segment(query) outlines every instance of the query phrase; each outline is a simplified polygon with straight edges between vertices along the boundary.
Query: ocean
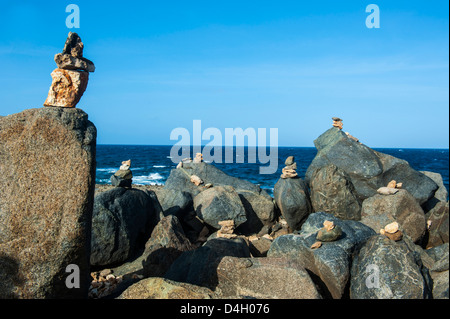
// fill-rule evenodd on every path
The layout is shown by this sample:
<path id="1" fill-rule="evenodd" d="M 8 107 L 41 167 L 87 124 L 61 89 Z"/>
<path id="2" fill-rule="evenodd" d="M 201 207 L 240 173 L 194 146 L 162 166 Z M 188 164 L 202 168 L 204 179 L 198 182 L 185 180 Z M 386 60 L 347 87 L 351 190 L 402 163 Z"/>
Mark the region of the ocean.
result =
<path id="1" fill-rule="evenodd" d="M 133 174 L 133 184 L 148 185 L 163 185 L 169 176 L 171 170 L 175 168 L 178 163 L 173 163 L 170 156 L 170 150 L 172 146 L 115 145 L 97 145 L 96 184 L 110 184 L 110 176 L 118 170 L 122 161 L 131 159 L 132 163 L 131 169 Z M 260 166 L 266 166 L 270 164 L 253 163 L 211 163 L 227 174 L 258 184 L 272 195 L 274 185 L 280 177 L 285 160 L 289 156 L 293 155 L 297 164 L 297 172 L 302 179 L 309 165 L 318 151 L 313 147 L 278 147 L 278 171 L 273 174 L 259 174 Z M 422 149 L 374 148 L 374 150 L 394 156 L 407 161 L 412 168 L 421 171 L 432 171 L 442 175 L 445 187 L 449 190 L 449 149 Z M 225 158 L 225 148 L 222 149 L 223 159 Z M 247 150 L 245 156 L 245 162 L 247 162 Z M 193 157 L 191 149 L 191 157 Z"/>

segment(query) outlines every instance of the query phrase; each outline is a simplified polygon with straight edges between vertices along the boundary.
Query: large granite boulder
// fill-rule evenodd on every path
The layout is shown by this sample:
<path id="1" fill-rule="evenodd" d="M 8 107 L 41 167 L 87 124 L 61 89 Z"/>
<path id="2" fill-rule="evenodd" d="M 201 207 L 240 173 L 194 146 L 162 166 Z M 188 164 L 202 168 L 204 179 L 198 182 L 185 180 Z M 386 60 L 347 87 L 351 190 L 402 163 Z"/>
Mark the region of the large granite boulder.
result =
<path id="1" fill-rule="evenodd" d="M 258 233 L 264 225 L 272 225 L 276 216 L 272 197 L 258 185 L 252 183 L 226 174 L 215 166 L 202 162 L 197 163 L 192 162 L 190 163 L 183 163 L 182 167 L 172 170 L 165 184 L 164 189 L 172 189 L 189 193 L 194 197 L 206 189 L 205 185 L 210 184 L 214 187 L 219 186 L 232 186 L 239 195 L 245 208 L 247 216 L 247 222 L 241 225 L 237 230 L 243 233 Z M 190 179 L 193 175 L 199 177 L 204 183 L 196 186 Z"/>
<path id="2" fill-rule="evenodd" d="M 440 202 L 447 202 L 448 200 L 448 193 L 447 189 L 444 184 L 443 179 L 441 174 L 433 172 L 427 171 L 419 171 L 422 173 L 432 179 L 438 186 L 438 188 L 433 197 L 428 200 L 424 205 L 423 203 L 423 208 L 426 213 L 432 209 Z"/>
<path id="3" fill-rule="evenodd" d="M 89 262 L 91 221 L 95 182 L 96 127 L 88 120 L 88 115 L 80 109 L 40 108 L 26 110 L 19 113 L 0 118 L 0 298 L 87 298 L 90 274 Z M 79 288 L 69 289 L 66 285 L 66 280 L 70 274 L 76 275 L 75 271 L 65 272 L 68 265 L 76 265 L 79 270 Z"/>
<path id="4" fill-rule="evenodd" d="M 215 295 L 210 289 L 186 283 L 177 282 L 163 278 L 155 277 L 141 280 L 127 288 L 117 299 L 213 299 Z"/>
<path id="5" fill-rule="evenodd" d="M 217 272 L 217 265 L 224 256 L 243 257 L 250 257 L 249 247 L 242 238 L 231 239 L 221 238 L 214 238 L 209 240 L 202 246 L 192 251 L 186 251 L 174 261 L 172 265 L 166 273 L 164 277 L 178 282 L 184 282 L 200 286 L 207 287 L 214 290 L 218 283 Z"/>
<path id="6" fill-rule="evenodd" d="M 217 266 L 217 271 L 218 285 L 215 292 L 220 292 L 220 296 L 224 298 L 236 298 L 281 299 L 322 299 L 308 272 L 291 259 L 283 258 L 246 258 L 224 257 Z"/>
<path id="7" fill-rule="evenodd" d="M 280 257 L 291 258 L 295 260 L 303 267 L 315 275 L 314 281 L 319 285 L 323 297 L 339 299 L 343 297 L 346 292 L 346 288 L 350 278 L 350 271 L 352 256 L 365 241 L 376 233 L 372 229 L 359 222 L 350 220 L 341 220 L 330 214 L 321 212 L 311 214 L 302 226 L 301 230 L 296 234 L 290 234 L 277 237 L 273 242 L 267 254 L 268 257 Z M 342 229 L 342 235 L 338 240 L 330 242 L 323 242 L 319 248 L 313 249 L 313 244 L 317 242 L 317 234 L 323 227 L 324 221 L 330 221 Z"/>
<path id="8" fill-rule="evenodd" d="M 297 177 L 295 178 L 280 178 L 274 186 L 274 199 L 281 213 L 289 226 L 293 230 L 299 230 L 302 224 L 312 211 L 312 208 L 309 196 L 309 190 L 307 185 L 301 178 Z"/>
<path id="9" fill-rule="evenodd" d="M 138 252 L 143 248 L 159 218 L 154 211 L 154 206 L 150 197 L 143 191 L 136 189 L 132 189 L 117 187 L 103 192 L 95 197 L 92 221 L 91 258 L 90 259 L 91 265 L 96 266 L 104 266 L 116 264 L 123 262 Z"/>
<path id="10" fill-rule="evenodd" d="M 314 211 L 319 212 L 325 212 L 330 213 L 341 219 L 360 220 L 361 216 L 361 202 L 357 195 L 354 187 L 347 174 L 341 169 L 332 164 L 327 165 L 319 168 L 312 173 L 310 185 L 311 191 L 311 200 Z"/>
<path id="11" fill-rule="evenodd" d="M 325 132 L 314 141 L 318 153 L 308 168 L 304 179 L 310 184 L 313 182 L 314 172 L 321 168 L 330 164 L 334 165 L 346 173 L 354 188 L 359 199 L 363 200 L 376 194 L 378 188 L 385 186 L 392 180 L 403 183 L 403 188 L 407 190 L 421 205 L 425 203 L 434 196 L 438 186 L 432 179 L 421 173 L 411 168 L 407 162 L 389 155 L 375 151 L 365 145 L 358 142 L 348 136 L 338 128 L 334 127 Z"/>
<path id="12" fill-rule="evenodd" d="M 409 236 L 414 242 L 418 242 L 424 237 L 426 229 L 426 224 L 425 215 L 421 207 L 412 195 L 406 190 L 400 189 L 395 194 L 389 195 L 385 195 L 377 194 L 367 199 L 363 202 L 361 214 L 361 222 L 375 230 L 377 232 L 382 229 L 387 225 L 395 221 L 398 222 L 403 232 Z"/>
<path id="13" fill-rule="evenodd" d="M 356 255 L 353 261 L 351 272 L 350 295 L 351 299 L 419 299 L 430 298 L 432 285 L 428 269 L 423 265 L 421 257 L 417 252 L 415 245 L 407 238 L 396 242 L 382 235 L 378 235 L 371 238 L 366 242 Z"/>
<path id="14" fill-rule="evenodd" d="M 143 271 L 145 277 L 162 277 L 170 267 L 173 262 L 185 251 L 193 250 L 196 248 L 185 235 L 184 231 L 180 222 L 177 217 L 173 215 L 169 215 L 160 220 L 160 221 L 153 230 L 150 237 L 146 243 L 144 252 L 145 258 L 143 262 Z"/>
<path id="15" fill-rule="evenodd" d="M 205 190 L 196 196 L 194 198 L 194 208 L 198 217 L 208 225 L 216 229 L 220 229 L 219 221 L 233 220 L 235 226 L 239 226 L 247 221 L 245 209 L 238 194 L 232 186 L 217 186 Z"/>
<path id="16" fill-rule="evenodd" d="M 426 214 L 427 223 L 428 225 L 426 237 L 426 247 L 429 248 L 441 245 L 449 242 L 449 202 L 438 202 L 431 211 Z"/>

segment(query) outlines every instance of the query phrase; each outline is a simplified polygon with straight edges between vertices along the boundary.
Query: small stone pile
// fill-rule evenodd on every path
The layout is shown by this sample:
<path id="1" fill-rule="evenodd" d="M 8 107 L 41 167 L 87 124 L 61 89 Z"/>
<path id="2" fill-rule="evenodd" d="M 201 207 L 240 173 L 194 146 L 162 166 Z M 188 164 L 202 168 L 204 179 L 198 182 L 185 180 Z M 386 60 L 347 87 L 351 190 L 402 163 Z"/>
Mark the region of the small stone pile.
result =
<path id="1" fill-rule="evenodd" d="M 221 226 L 221 230 L 220 228 L 217 233 L 217 237 L 227 238 L 229 239 L 238 237 L 237 236 L 237 235 L 233 233 L 235 228 L 235 225 L 234 220 L 224 220 L 217 223 Z"/>
<path id="2" fill-rule="evenodd" d="M 63 52 L 55 55 L 54 59 L 58 67 L 51 73 L 52 79 L 52 83 L 46 100 L 43 106 L 66 107 L 72 108 L 77 105 L 87 87 L 89 76 L 89 72 L 95 72 L 95 67 L 93 62 L 83 57 L 83 52 L 84 46 L 80 38 L 77 33 L 69 32 L 69 34 L 64 47 Z"/>
<path id="3" fill-rule="evenodd" d="M 190 178 L 190 181 L 196 185 L 197 186 L 198 186 L 204 183 L 202 179 L 196 175 L 192 175 Z"/>
<path id="4" fill-rule="evenodd" d="M 286 159 L 285 164 L 286 166 L 282 169 L 282 173 L 281 178 L 285 179 L 288 178 L 294 178 L 298 176 L 297 171 L 296 173 L 297 165 L 295 161 L 294 163 L 294 156 L 290 156 Z"/>
<path id="5" fill-rule="evenodd" d="M 123 161 L 122 164 L 117 172 L 113 175 L 112 175 L 110 179 L 113 186 L 120 187 L 129 187 L 130 189 L 132 182 L 132 173 L 130 169 L 131 165 L 131 160 L 126 160 L 128 161 Z"/>
<path id="6" fill-rule="evenodd" d="M 386 225 L 385 228 L 380 230 L 380 234 L 384 235 L 390 239 L 394 241 L 400 241 L 403 237 L 403 235 L 400 229 L 399 230 L 399 225 L 397 222 L 393 222 L 393 223 Z"/>
<path id="7" fill-rule="evenodd" d="M 116 289 L 117 285 L 121 283 L 123 279 L 121 276 L 114 276 L 111 269 L 106 269 L 99 272 L 95 272 L 91 273 L 91 278 L 92 280 L 89 289 L 88 298 L 94 299 L 101 298 L 111 294 Z"/>
<path id="8" fill-rule="evenodd" d="M 324 227 L 319 230 L 316 237 L 317 241 L 309 248 L 314 249 L 316 249 L 322 246 L 322 242 L 332 242 L 338 240 L 342 235 L 342 230 L 340 226 L 334 224 L 334 222 L 332 221 L 325 220 L 323 224 Z"/>
<path id="9" fill-rule="evenodd" d="M 343 127 L 343 125 L 342 121 L 344 121 L 338 117 L 334 117 L 332 118 L 333 122 L 333 127 L 336 127 L 340 129 L 341 131 Z"/>
<path id="10" fill-rule="evenodd" d="M 399 189 L 401 189 L 403 185 L 403 183 L 398 183 L 394 180 L 391 180 L 386 187 L 382 187 L 377 190 L 378 193 L 382 195 L 392 195 L 397 193 Z"/>

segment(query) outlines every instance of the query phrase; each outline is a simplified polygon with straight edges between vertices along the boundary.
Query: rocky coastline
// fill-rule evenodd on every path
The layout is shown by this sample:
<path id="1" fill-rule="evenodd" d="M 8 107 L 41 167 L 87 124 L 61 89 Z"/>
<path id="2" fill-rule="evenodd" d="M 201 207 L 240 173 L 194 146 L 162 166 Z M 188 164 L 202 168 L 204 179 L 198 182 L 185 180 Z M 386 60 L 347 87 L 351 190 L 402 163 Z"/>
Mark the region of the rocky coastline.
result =
<path id="1" fill-rule="evenodd" d="M 228 175 L 213 165 L 204 162 L 200 153 L 193 159 L 183 159 L 171 173 L 164 186 L 133 185 L 133 159 L 117 159 L 117 170 L 111 177 L 112 185 L 95 185 L 95 159 L 97 130 L 84 111 L 75 107 L 87 86 L 88 73 L 95 70 L 93 63 L 82 56 L 83 45 L 78 35 L 70 33 L 62 54 L 54 56 L 59 68 L 52 73 L 53 82 L 44 108 L 31 109 L 0 118 L 0 251 L 0 298 L 49 299 L 61 298 L 124 299 L 449 299 L 449 208 L 448 193 L 439 174 L 414 170 L 406 161 L 373 150 L 343 130 L 343 120 L 334 116 L 332 126 L 314 141 L 318 153 L 308 168 L 304 180 L 297 173 L 297 165 L 293 156 L 287 157 L 282 174 L 274 187 L 274 196 L 249 181 Z M 84 78 L 81 84 L 73 79 Z"/>

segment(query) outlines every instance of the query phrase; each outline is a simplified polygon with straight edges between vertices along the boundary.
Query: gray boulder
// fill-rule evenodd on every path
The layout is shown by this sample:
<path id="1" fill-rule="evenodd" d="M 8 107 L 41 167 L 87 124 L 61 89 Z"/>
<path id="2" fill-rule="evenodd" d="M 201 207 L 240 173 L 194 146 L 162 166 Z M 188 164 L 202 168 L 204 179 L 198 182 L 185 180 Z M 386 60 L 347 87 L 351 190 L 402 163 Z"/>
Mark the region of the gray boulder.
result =
<path id="1" fill-rule="evenodd" d="M 205 190 L 196 196 L 194 198 L 194 208 L 198 217 L 210 226 L 216 229 L 220 229 L 221 227 L 218 223 L 224 220 L 233 220 L 235 225 L 239 226 L 247 221 L 245 209 L 237 192 L 230 186 L 217 186 Z"/>
<path id="2" fill-rule="evenodd" d="M 104 266 L 123 262 L 138 252 L 144 245 L 147 240 L 150 236 L 152 230 L 156 224 L 159 216 L 156 216 L 151 198 L 143 191 L 137 189 L 115 188 L 97 195 L 94 200 L 94 206 L 92 222 L 91 249 L 91 254 L 90 261 L 92 266 Z"/>
<path id="3" fill-rule="evenodd" d="M 192 194 L 181 189 L 169 188 L 164 187 L 163 189 L 157 190 L 156 195 L 163 211 L 163 216 L 174 215 L 180 218 L 192 211 L 193 211 L 193 199 Z"/>
<path id="4" fill-rule="evenodd" d="M 427 229 L 426 242 L 426 247 L 429 248 L 441 245 L 449 242 L 449 202 L 438 202 L 431 211 L 429 211 L 426 215 L 427 222 L 429 225 Z"/>
<path id="5" fill-rule="evenodd" d="M 437 203 L 442 202 L 447 202 L 448 200 L 448 192 L 443 182 L 443 178 L 442 178 L 441 174 L 427 171 L 419 171 L 422 173 L 432 179 L 438 186 L 438 188 L 433 197 L 428 200 L 423 206 L 424 211 L 427 212 L 434 208 Z"/>
<path id="6" fill-rule="evenodd" d="M 312 174 L 310 182 L 311 194 L 311 201 L 315 212 L 320 212 L 321 211 L 333 214 L 335 216 L 341 219 L 360 220 L 361 214 L 361 202 L 356 194 L 356 190 L 347 174 L 341 169 L 332 164 L 328 164 L 315 170 Z"/>
<path id="7" fill-rule="evenodd" d="M 322 299 L 314 283 L 305 269 L 300 266 L 293 260 L 285 258 L 246 258 L 224 257 L 217 266 L 217 271 L 218 285 L 215 292 L 220 292 L 222 298 L 247 298 L 270 299 Z"/>
<path id="8" fill-rule="evenodd" d="M 247 218 L 247 222 L 240 226 L 240 230 L 244 233 L 257 233 L 265 225 L 272 225 L 276 216 L 272 198 L 267 192 L 251 182 L 227 175 L 222 171 L 214 166 L 201 161 L 200 163 L 183 163 L 182 167 L 172 170 L 165 184 L 164 189 L 170 189 L 188 192 L 194 197 L 206 189 L 203 185 L 210 184 L 214 187 L 219 186 L 232 186 L 240 196 L 246 212 Z M 202 179 L 204 183 L 198 186 L 190 181 L 191 175 L 195 175 Z"/>
<path id="9" fill-rule="evenodd" d="M 217 265 L 224 256 L 243 257 L 250 257 L 249 249 L 245 241 L 241 238 L 234 239 L 218 238 L 208 240 L 203 246 L 192 251 L 186 251 L 177 258 L 166 273 L 164 277 L 174 281 L 188 283 L 209 288 L 214 290 L 218 283 L 217 272 Z"/>
<path id="10" fill-rule="evenodd" d="M 350 269 L 352 256 L 365 241 L 376 233 L 373 230 L 359 222 L 350 220 L 341 220 L 332 215 L 327 213 L 320 212 L 311 214 L 302 226 L 301 230 L 296 234 L 284 235 L 276 238 L 273 242 L 267 254 L 268 257 L 283 257 L 295 259 L 300 265 L 315 275 L 314 279 L 317 285 L 321 288 L 322 296 L 329 298 L 341 299 L 344 296 L 346 287 L 350 278 Z M 332 221 L 341 228 L 342 234 L 339 240 L 331 242 L 323 242 L 320 248 L 314 249 L 310 248 L 317 240 L 316 236 L 318 232 L 322 227 L 325 220 Z"/>
<path id="11" fill-rule="evenodd" d="M 363 246 L 356 255 L 353 261 L 351 272 L 350 295 L 351 299 L 422 299 L 431 297 L 431 279 L 428 272 L 428 269 L 423 266 L 420 256 L 414 248 L 415 245 L 407 238 L 397 242 L 393 241 L 382 235 L 377 235 L 369 239 Z"/>
<path id="12" fill-rule="evenodd" d="M 355 188 L 356 194 L 361 201 L 376 194 L 377 189 L 386 185 L 392 180 L 403 183 L 403 188 L 409 191 L 418 202 L 422 205 L 434 196 L 438 186 L 432 179 L 417 171 L 411 168 L 407 162 L 389 155 L 378 152 L 350 138 L 343 132 L 337 128 L 333 127 L 325 132 L 314 141 L 318 153 L 308 168 L 306 173 L 305 180 L 308 184 L 311 184 L 314 172 L 319 169 L 330 164 L 334 165 L 346 173 Z"/>
<path id="13" fill-rule="evenodd" d="M 292 230 L 299 230 L 302 224 L 313 210 L 310 202 L 308 186 L 301 178 L 297 177 L 298 178 L 280 178 L 274 186 L 274 198 L 276 203 L 287 223 Z"/>
<path id="14" fill-rule="evenodd" d="M 153 230 L 149 239 L 145 245 L 145 249 L 144 253 L 146 257 L 143 263 L 143 271 L 145 277 L 162 277 L 174 261 L 185 251 L 193 250 L 196 248 L 185 235 L 182 226 L 177 217 L 173 215 L 170 215 L 163 218 L 156 226 Z"/>
<path id="15" fill-rule="evenodd" d="M 367 199 L 363 202 L 361 214 L 361 222 L 375 230 L 377 233 L 387 225 L 397 220 L 404 234 L 408 235 L 416 243 L 420 241 L 424 237 L 426 230 L 426 224 L 425 215 L 421 207 L 412 195 L 407 190 L 399 189 L 396 194 L 388 195 L 383 195 L 377 194 Z"/>

